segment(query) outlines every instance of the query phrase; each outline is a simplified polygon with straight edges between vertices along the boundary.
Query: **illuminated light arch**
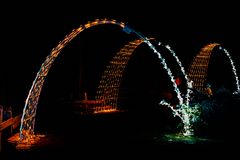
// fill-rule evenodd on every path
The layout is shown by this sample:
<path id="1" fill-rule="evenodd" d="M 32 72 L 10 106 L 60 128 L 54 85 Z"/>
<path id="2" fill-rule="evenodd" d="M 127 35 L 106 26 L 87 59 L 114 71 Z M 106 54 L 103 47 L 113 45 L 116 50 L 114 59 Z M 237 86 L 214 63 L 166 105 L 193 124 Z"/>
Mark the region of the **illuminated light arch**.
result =
<path id="1" fill-rule="evenodd" d="M 51 53 L 47 56 L 44 62 L 41 66 L 34 80 L 25 103 L 22 116 L 20 130 L 20 141 L 26 141 L 26 143 L 30 143 L 29 141 L 32 137 L 34 134 L 35 119 L 38 102 L 42 87 L 46 77 L 54 61 L 57 57 L 63 48 L 79 34 L 83 31 L 91 27 L 96 26 L 102 24 L 112 24 L 117 25 L 124 29 L 125 32 L 130 33 L 130 30 L 126 29 L 125 28 L 125 24 L 121 22 L 117 22 L 116 20 L 109 20 L 105 19 L 101 20 L 97 19 L 94 21 L 86 23 L 88 24 L 82 25 L 76 29 L 73 29 L 71 33 L 65 36 L 65 38 L 61 41 L 60 41 L 56 47 L 52 49 Z"/>
<path id="2" fill-rule="evenodd" d="M 236 83 L 236 92 L 239 92 L 240 90 L 238 76 L 237 77 L 235 66 L 232 59 L 227 50 L 221 47 L 220 44 L 216 43 L 212 43 L 203 47 L 200 51 L 194 58 L 189 68 L 188 72 L 188 76 L 193 82 L 193 87 L 198 90 L 202 92 L 206 91 L 205 90 L 205 86 L 207 78 L 209 61 L 214 48 L 217 47 L 224 52 L 227 56 L 229 60 L 232 67 L 232 70 L 235 77 Z"/>
<path id="3" fill-rule="evenodd" d="M 100 81 L 96 95 L 96 99 L 98 100 L 102 100 L 104 102 L 98 106 L 94 108 L 94 113 L 98 113 L 111 112 L 118 111 L 117 107 L 117 103 L 119 91 L 120 86 L 124 70 L 130 58 L 134 51 L 138 46 L 144 42 L 142 39 L 140 39 L 131 42 L 125 45 L 112 59 L 104 72 Z"/>
<path id="4" fill-rule="evenodd" d="M 102 102 L 97 104 L 99 105 L 94 108 L 94 113 L 101 113 L 118 111 L 117 105 L 120 85 L 124 70 L 127 64 L 135 49 L 145 41 L 141 39 L 140 39 L 133 41 L 124 46 L 114 57 L 110 62 L 103 74 L 96 94 L 96 100 Z M 174 51 L 173 51 L 169 45 L 164 45 L 160 42 L 158 42 L 159 47 L 160 45 L 167 49 L 171 54 L 175 60 L 179 67 L 186 81 L 187 84 L 188 82 L 188 78 L 183 67 L 181 62 L 178 58 Z M 186 98 L 186 104 L 188 105 L 189 98 L 188 95 L 189 94 L 187 91 Z M 148 39 L 151 40 L 155 38 L 153 38 Z"/>
<path id="5" fill-rule="evenodd" d="M 101 20 L 97 19 L 97 20 L 88 23 L 84 25 L 82 25 L 78 28 L 73 30 L 70 34 L 66 35 L 64 39 L 58 43 L 57 47 L 53 48 L 51 52 L 46 58 L 44 62 L 41 66 L 36 76 L 30 89 L 26 100 L 25 103 L 21 120 L 20 131 L 20 135 L 19 144 L 25 144 L 30 145 L 34 143 L 35 137 L 34 135 L 35 119 L 37 107 L 38 102 L 42 87 L 46 77 L 54 61 L 64 47 L 80 33 L 86 29 L 91 27 L 94 26 L 102 24 L 112 24 L 120 26 L 123 30 L 125 32 L 129 34 L 129 33 L 133 33 L 141 39 L 149 46 L 158 57 L 160 59 L 160 63 L 164 66 L 163 67 L 167 72 L 173 85 L 175 91 L 179 100 L 180 106 L 183 104 L 183 100 L 174 78 L 171 71 L 168 67 L 165 61 L 165 60 L 148 39 L 140 33 L 130 28 L 123 23 L 121 22 L 117 22 L 114 20 L 109 20 L 105 19 Z"/>

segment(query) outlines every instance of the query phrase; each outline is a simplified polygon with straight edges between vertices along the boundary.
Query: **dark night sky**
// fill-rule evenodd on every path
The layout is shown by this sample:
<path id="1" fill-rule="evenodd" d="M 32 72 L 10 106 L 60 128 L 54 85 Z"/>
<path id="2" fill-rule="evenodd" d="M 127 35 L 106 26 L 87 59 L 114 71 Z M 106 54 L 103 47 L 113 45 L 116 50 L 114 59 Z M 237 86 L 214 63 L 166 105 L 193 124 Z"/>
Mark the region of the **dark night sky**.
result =
<path id="1" fill-rule="evenodd" d="M 161 41 L 169 44 L 176 52 L 179 57 L 187 67 L 193 57 L 200 49 L 203 45 L 213 42 L 219 42 L 228 49 L 233 56 L 239 58 L 238 51 L 239 53 L 238 41 L 239 33 L 238 14 L 235 9 L 234 4 L 230 5 L 221 4 L 220 8 L 217 3 L 210 6 L 203 4 L 192 4 L 190 6 L 165 4 L 160 7 L 154 7 L 151 9 L 147 5 L 145 9 L 143 6 L 132 6 L 118 11 L 112 12 L 113 9 L 97 9 L 93 14 L 91 7 L 86 11 L 89 4 L 77 7 L 72 4 L 73 9 L 67 5 L 61 4 L 61 7 L 52 5 L 50 6 L 42 4 L 30 4 L 30 6 L 23 4 L 16 5 L 6 4 L 6 11 L 1 11 L 1 37 L 2 41 L 1 52 L 1 100 L 0 104 L 13 105 L 23 105 L 34 78 L 41 64 L 50 52 L 72 29 L 76 28 L 80 25 L 97 18 L 107 18 L 114 19 L 125 22 L 134 29 L 149 37 L 155 37 Z M 83 34 L 83 39 L 79 38 L 79 44 L 76 40 L 72 46 L 66 49 L 72 50 L 75 46 L 77 52 L 82 51 L 80 41 L 84 49 L 84 43 L 88 43 L 86 49 L 98 50 L 109 51 L 112 45 L 119 46 L 113 42 L 124 42 L 127 36 L 120 32 L 118 33 L 117 29 L 113 27 L 109 27 L 109 34 L 107 36 L 108 30 L 103 27 L 99 27 L 96 31 L 92 30 Z M 74 58 L 71 59 L 70 56 L 61 56 L 56 62 L 60 67 L 64 68 L 63 62 L 60 58 L 66 58 L 66 64 L 71 62 Z M 53 75 L 57 74 L 59 85 L 63 84 L 63 81 L 56 68 L 54 66 L 55 72 Z M 104 58 L 104 56 L 97 56 L 97 58 Z M 86 53 L 90 56 L 91 50 Z M 66 75 L 68 71 L 64 71 Z M 154 6 L 153 3 L 150 7 Z"/>

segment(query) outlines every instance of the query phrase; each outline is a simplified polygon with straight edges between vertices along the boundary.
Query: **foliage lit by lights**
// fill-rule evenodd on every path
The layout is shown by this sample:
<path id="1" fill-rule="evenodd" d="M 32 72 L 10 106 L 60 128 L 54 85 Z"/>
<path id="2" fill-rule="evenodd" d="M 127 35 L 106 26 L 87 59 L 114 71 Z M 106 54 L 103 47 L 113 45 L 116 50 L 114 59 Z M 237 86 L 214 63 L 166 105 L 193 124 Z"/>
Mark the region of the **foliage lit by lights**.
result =
<path id="1" fill-rule="evenodd" d="M 212 53 L 214 48 L 217 47 L 224 52 L 227 56 L 229 60 L 232 67 L 232 71 L 235 77 L 236 83 L 236 91 L 233 93 L 239 93 L 239 82 L 235 67 L 235 66 L 232 59 L 227 50 L 222 48 L 219 43 L 212 43 L 214 44 L 209 44 L 203 47 L 200 52 L 193 60 L 188 72 L 188 76 L 192 84 L 187 86 L 189 87 L 188 88 L 197 90 L 199 92 L 203 92 L 200 94 L 204 94 L 210 97 L 213 95 L 211 89 L 209 85 L 206 85 L 206 81 L 208 72 L 208 67 L 210 59 L 210 57 Z M 187 109 L 182 111 L 186 112 L 190 119 L 189 124 L 192 128 L 196 128 L 196 126 L 194 126 L 197 122 L 202 121 L 201 116 L 202 115 L 205 108 L 210 108 L 212 107 L 207 107 L 211 104 L 214 104 L 214 102 L 203 103 L 201 102 L 193 102 L 188 106 L 190 107 L 185 107 L 187 106 L 183 105 L 182 109 Z M 181 117 L 179 116 L 179 112 L 176 112 L 173 107 L 169 107 L 174 111 L 174 115 L 177 116 Z M 191 91 L 188 93 L 192 93 L 192 90 L 188 90 Z M 202 102 L 206 102 L 206 99 L 205 101 Z"/>
<path id="2" fill-rule="evenodd" d="M 235 77 L 236 83 L 236 91 L 233 93 L 239 93 L 240 89 L 239 86 L 239 82 L 235 67 L 232 59 L 227 50 L 222 48 L 220 44 L 214 43 L 206 46 L 202 48 L 200 52 L 193 60 L 188 73 L 188 77 L 185 73 L 184 69 L 181 64 L 174 52 L 168 45 L 166 47 L 172 54 L 175 58 L 178 64 L 179 65 L 187 83 L 187 93 L 185 97 L 185 101 L 181 100 L 180 100 L 178 105 L 177 106 L 173 106 L 169 103 L 164 100 L 162 100 L 159 104 L 168 106 L 172 111 L 174 116 L 176 116 L 180 118 L 183 123 L 183 135 L 189 135 L 193 134 L 195 125 L 196 122 L 200 121 L 201 109 L 204 105 L 197 104 L 191 103 L 193 104 L 189 104 L 190 100 L 190 94 L 192 93 L 192 89 L 195 89 L 201 92 L 205 93 L 207 91 L 208 96 L 212 96 L 212 94 L 211 90 L 209 86 L 205 86 L 208 68 L 209 60 L 214 48 L 217 46 L 225 53 L 230 61 L 232 68 L 233 73 Z M 179 90 L 175 90 L 175 91 L 180 93 Z"/>

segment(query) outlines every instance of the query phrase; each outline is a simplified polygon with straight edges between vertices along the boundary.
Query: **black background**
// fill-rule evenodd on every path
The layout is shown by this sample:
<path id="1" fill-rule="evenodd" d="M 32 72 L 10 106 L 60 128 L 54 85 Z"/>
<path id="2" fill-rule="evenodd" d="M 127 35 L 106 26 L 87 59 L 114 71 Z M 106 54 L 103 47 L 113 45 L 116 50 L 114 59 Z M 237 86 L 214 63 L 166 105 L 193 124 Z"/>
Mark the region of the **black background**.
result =
<path id="1" fill-rule="evenodd" d="M 133 6 L 128 3 L 116 1 L 111 4 L 98 2 L 79 2 L 65 3 L 61 2 L 51 3 L 22 3 L 10 2 L 1 6 L 1 37 L 0 60 L 1 64 L 0 75 L 0 104 L 7 106 L 12 106 L 15 114 L 21 113 L 29 90 L 38 70 L 45 58 L 50 52 L 71 30 L 97 18 L 99 19 L 103 18 L 114 19 L 124 22 L 134 29 L 149 37 L 154 37 L 172 47 L 187 69 L 192 59 L 204 45 L 214 42 L 222 44 L 232 55 L 239 70 L 239 46 L 238 42 L 239 36 L 238 11 L 235 4 L 227 3 L 191 2 L 193 3 L 183 2 L 161 2 L 156 3 L 144 1 L 145 2 L 133 2 Z M 83 63 L 86 67 L 83 75 L 87 77 L 82 83 L 89 94 L 90 98 L 93 98 L 91 85 L 96 85 L 96 81 L 101 74 L 97 71 L 103 68 L 112 56 L 111 54 L 116 53 L 122 46 L 128 42 L 131 37 L 120 31 L 118 27 L 114 26 L 98 26 L 98 27 L 87 30 L 69 45 L 64 50 L 55 62 L 44 85 L 39 104 L 40 110 L 39 115 L 46 112 L 43 108 L 46 105 L 68 99 L 73 93 L 75 97 L 79 92 L 78 87 L 79 69 L 79 63 Z M 141 88 L 136 91 L 149 91 L 149 87 L 155 91 L 160 85 L 155 87 L 157 80 L 161 80 L 161 76 L 157 70 L 150 57 L 146 56 L 138 57 L 132 63 L 129 74 L 134 79 L 127 85 L 135 84 L 135 89 L 139 86 L 145 88 L 145 90 Z M 219 67 L 225 68 L 219 61 L 212 72 L 219 71 Z M 55 112 L 58 106 L 53 106 L 50 113 Z M 81 60 L 79 52 L 83 53 L 84 60 Z M 151 83 L 151 86 L 141 85 Z M 227 78 L 223 76 L 217 75 L 221 78 Z M 145 77 L 138 81 L 139 77 Z M 130 74 L 134 72 L 134 76 Z"/>

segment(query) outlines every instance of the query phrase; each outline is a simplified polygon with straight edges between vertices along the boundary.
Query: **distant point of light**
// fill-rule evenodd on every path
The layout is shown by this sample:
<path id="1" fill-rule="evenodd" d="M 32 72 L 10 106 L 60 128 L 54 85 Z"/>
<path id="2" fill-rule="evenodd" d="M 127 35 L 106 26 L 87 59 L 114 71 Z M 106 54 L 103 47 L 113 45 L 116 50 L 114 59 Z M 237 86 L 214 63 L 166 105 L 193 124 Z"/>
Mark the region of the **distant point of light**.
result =
<path id="1" fill-rule="evenodd" d="M 125 25 L 125 27 L 123 29 L 124 32 L 128 34 L 130 34 L 132 31 L 129 27 Z"/>

